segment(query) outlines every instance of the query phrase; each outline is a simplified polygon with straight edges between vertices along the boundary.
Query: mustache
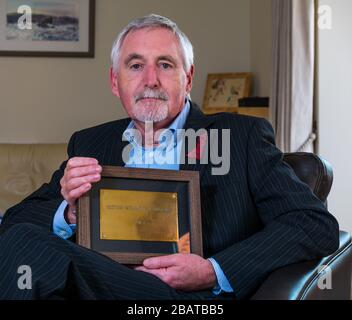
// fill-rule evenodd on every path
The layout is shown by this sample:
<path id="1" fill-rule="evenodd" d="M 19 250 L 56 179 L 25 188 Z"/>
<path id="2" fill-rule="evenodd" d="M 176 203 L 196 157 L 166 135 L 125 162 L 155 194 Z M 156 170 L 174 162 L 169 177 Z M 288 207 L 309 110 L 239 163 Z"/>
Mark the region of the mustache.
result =
<path id="1" fill-rule="evenodd" d="M 143 91 L 135 95 L 134 99 L 136 104 L 139 100 L 151 98 L 153 99 L 157 99 L 165 101 L 168 101 L 168 95 L 164 92 L 160 90 L 152 89 L 151 89 L 148 88 Z"/>

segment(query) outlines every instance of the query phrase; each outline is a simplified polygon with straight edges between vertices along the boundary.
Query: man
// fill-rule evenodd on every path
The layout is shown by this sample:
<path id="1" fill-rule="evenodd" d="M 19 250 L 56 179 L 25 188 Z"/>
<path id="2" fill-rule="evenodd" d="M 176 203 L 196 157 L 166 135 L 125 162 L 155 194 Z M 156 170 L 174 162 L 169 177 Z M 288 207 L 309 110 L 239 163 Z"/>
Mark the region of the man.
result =
<path id="1" fill-rule="evenodd" d="M 330 254 L 338 248 L 338 223 L 322 204 L 282 160 L 282 153 L 275 147 L 272 128 L 265 120 L 227 114 L 204 116 L 189 98 L 194 73 L 192 44 L 171 20 L 157 15 L 150 15 L 131 22 L 122 32 L 113 46 L 110 76 L 113 95 L 119 97 L 130 118 L 112 122 L 78 132 L 71 137 L 68 148 L 69 159 L 53 175 L 52 180 L 19 204 L 7 211 L 1 229 L 0 244 L 1 278 L 0 298 L 162 299 L 213 299 L 228 296 L 242 299 L 250 296 L 270 272 L 285 265 Z M 204 258 L 193 254 L 176 254 L 146 259 L 141 267 L 129 268 L 95 252 L 78 246 L 71 241 L 75 232 L 77 199 L 92 188 L 92 184 L 101 180 L 101 165 L 110 165 L 178 170 L 199 170 L 201 181 L 202 219 Z M 156 162 L 130 161 L 140 157 L 143 161 L 151 150 L 157 158 L 163 152 L 181 152 L 182 142 L 172 139 L 165 150 L 158 149 L 161 143 L 160 134 L 150 141 L 147 137 L 151 129 L 153 134 L 164 129 L 176 130 L 189 128 L 211 130 L 230 129 L 229 160 L 231 165 L 228 174 L 213 176 L 210 164 L 177 161 L 161 165 Z M 21 264 L 32 267 L 32 290 L 18 289 L 18 268 Z M 131 128 L 140 133 L 141 141 L 130 140 L 132 148 L 128 159 L 123 159 L 123 150 L 126 144 L 122 140 Z"/>

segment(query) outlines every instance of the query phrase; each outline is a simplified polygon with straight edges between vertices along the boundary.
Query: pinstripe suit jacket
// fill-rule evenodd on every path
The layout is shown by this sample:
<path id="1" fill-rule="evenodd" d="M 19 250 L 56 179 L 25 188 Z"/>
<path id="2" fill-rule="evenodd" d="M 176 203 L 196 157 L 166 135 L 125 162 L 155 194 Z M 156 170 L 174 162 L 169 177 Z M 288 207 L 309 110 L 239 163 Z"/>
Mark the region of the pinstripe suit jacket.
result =
<path id="1" fill-rule="evenodd" d="M 191 164 L 181 165 L 180 170 L 196 170 L 200 172 L 202 209 L 203 247 L 205 257 L 212 257 L 217 260 L 233 288 L 238 298 L 245 298 L 250 296 L 270 272 L 285 265 L 330 254 L 338 248 L 338 225 L 335 219 L 312 193 L 307 185 L 303 184 L 283 161 L 283 154 L 275 147 L 273 130 L 268 122 L 262 119 L 229 114 L 221 114 L 206 116 L 193 103 L 184 129 L 231 129 L 230 155 L 231 165 L 229 173 L 223 176 L 211 176 L 211 165 Z M 131 119 L 122 119 L 77 132 L 71 137 L 68 148 L 68 157 L 82 156 L 96 158 L 101 165 L 111 165 L 124 166 L 122 159 L 122 150 L 126 144 L 122 140 L 122 134 Z M 5 229 L 16 223 L 29 222 L 51 230 L 55 212 L 63 199 L 60 193 L 60 181 L 66 165 L 66 160 L 53 175 L 51 181 L 43 186 L 19 204 L 9 209 L 4 217 L 2 228 Z"/>

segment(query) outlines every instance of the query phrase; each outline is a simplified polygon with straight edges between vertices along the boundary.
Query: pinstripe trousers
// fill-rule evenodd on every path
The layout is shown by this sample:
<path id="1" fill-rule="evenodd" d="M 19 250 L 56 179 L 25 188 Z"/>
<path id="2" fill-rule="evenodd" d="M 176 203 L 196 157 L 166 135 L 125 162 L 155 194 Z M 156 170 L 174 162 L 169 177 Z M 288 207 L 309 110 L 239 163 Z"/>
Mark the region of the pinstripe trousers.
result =
<path id="1" fill-rule="evenodd" d="M 172 288 L 155 276 L 139 271 L 134 270 L 98 253 L 61 238 L 39 227 L 29 223 L 19 223 L 7 229 L 0 236 L 0 287 L 0 300 L 11 299 L 90 299 L 149 300 L 212 299 L 216 298 L 210 290 L 189 293 L 176 290 Z M 19 285 L 22 274 L 18 271 L 21 266 L 29 267 L 31 271 L 30 280 L 30 288 Z"/>

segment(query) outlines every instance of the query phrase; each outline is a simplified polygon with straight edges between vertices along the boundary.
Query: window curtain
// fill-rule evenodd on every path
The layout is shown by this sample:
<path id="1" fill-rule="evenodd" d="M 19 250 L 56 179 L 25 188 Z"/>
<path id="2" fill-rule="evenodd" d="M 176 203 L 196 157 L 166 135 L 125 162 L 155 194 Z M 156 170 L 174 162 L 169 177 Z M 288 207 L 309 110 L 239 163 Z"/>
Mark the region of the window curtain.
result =
<path id="1" fill-rule="evenodd" d="M 313 131 L 313 112 L 314 106 L 313 102 L 314 92 L 315 22 L 315 5 L 314 0 L 272 0 L 272 10 L 273 24 L 272 28 L 273 36 L 273 44 L 272 57 L 273 67 L 270 103 L 270 118 L 276 133 L 276 141 L 279 148 L 285 152 L 295 152 L 299 151 L 314 152 L 314 142 L 317 135 Z"/>

